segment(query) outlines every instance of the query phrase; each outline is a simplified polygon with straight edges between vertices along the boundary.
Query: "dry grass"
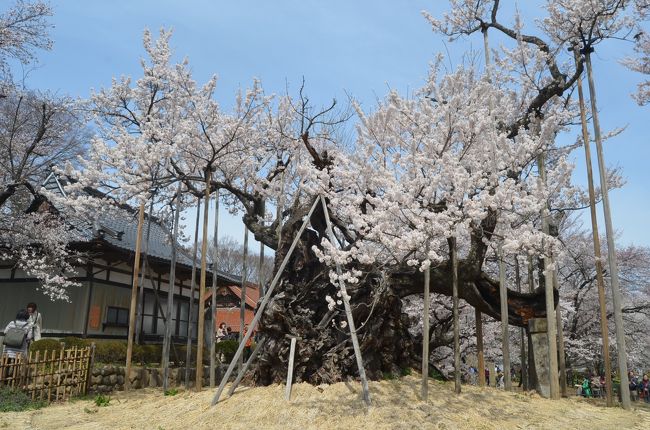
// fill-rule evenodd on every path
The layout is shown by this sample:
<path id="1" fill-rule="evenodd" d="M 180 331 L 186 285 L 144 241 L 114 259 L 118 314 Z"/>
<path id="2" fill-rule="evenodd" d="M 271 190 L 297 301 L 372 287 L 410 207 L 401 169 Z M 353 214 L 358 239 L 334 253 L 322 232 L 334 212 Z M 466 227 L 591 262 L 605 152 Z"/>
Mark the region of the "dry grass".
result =
<path id="1" fill-rule="evenodd" d="M 370 387 L 373 406 L 367 411 L 360 397 L 359 383 L 341 383 L 329 386 L 314 387 L 307 384 L 295 384 L 291 403 L 284 402 L 284 385 L 254 388 L 241 388 L 232 397 L 221 402 L 214 408 L 209 406 L 215 390 L 205 390 L 201 393 L 181 392 L 175 396 L 164 396 L 160 390 L 149 389 L 117 394 L 112 398 L 109 406 L 98 408 L 89 400 L 54 405 L 41 410 L 16 413 L 6 413 L 0 416 L 0 428 L 17 429 L 245 429 L 411 429 L 416 428 L 439 429 L 631 429 L 650 428 L 650 410 L 638 408 L 630 412 L 619 408 L 605 408 L 593 402 L 577 398 L 549 401 L 534 394 L 510 393 L 488 388 L 464 387 L 461 396 L 453 395 L 453 385 L 430 381 L 430 401 L 425 404 L 420 399 L 420 380 L 416 375 L 397 380 L 371 382 Z"/>

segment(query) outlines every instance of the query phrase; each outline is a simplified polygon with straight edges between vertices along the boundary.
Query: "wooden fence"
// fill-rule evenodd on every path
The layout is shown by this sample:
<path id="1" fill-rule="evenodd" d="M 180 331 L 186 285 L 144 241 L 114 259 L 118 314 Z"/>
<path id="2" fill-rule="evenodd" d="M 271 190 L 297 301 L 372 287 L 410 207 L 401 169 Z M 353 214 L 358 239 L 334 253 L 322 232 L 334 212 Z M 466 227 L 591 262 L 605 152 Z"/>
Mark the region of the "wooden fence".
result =
<path id="1" fill-rule="evenodd" d="M 30 352 L 27 357 L 21 356 L 10 358 L 6 355 L 0 356 L 0 386 L 6 386 L 28 392 L 33 400 L 41 400 L 49 402 L 68 399 L 72 397 L 87 394 L 88 385 L 94 350 L 94 345 L 90 347 L 80 348 L 75 347 L 68 349 L 62 348 L 58 350 L 46 351 L 41 355 L 41 351 Z"/>

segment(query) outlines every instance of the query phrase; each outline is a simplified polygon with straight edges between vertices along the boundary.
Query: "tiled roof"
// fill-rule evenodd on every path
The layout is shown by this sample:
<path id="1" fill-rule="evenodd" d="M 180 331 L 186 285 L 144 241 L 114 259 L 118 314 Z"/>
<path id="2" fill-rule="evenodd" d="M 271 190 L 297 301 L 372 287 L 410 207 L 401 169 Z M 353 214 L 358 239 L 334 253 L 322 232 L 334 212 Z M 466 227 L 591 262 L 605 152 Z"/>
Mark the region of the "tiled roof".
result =
<path id="1" fill-rule="evenodd" d="M 80 219 L 68 220 L 79 232 L 82 240 L 89 241 L 99 238 L 114 247 L 131 252 L 135 251 L 137 235 L 137 217 L 138 211 L 129 207 L 122 207 L 121 213 L 123 216 L 117 217 L 113 215 L 101 215 L 94 226 L 89 221 Z M 150 224 L 146 217 L 142 234 L 142 252 L 146 249 L 147 255 L 163 260 L 171 261 L 172 248 L 167 230 L 152 217 Z M 66 197 L 62 184 L 55 174 L 51 173 L 43 183 L 43 187 L 52 192 L 56 192 Z M 193 259 L 181 247 L 177 245 L 177 263 L 191 268 Z M 233 283 L 241 283 L 241 277 L 217 270 L 218 277 Z M 149 239 L 147 242 L 147 232 L 149 228 Z"/>

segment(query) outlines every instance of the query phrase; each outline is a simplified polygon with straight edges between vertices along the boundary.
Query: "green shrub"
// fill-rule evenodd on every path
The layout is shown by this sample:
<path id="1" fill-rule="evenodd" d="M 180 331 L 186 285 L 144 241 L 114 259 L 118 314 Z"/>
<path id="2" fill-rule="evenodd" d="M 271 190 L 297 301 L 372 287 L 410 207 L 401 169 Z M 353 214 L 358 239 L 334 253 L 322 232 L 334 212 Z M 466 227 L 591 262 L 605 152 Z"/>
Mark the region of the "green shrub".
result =
<path id="1" fill-rule="evenodd" d="M 122 363 L 126 361 L 127 346 L 125 341 L 110 340 L 112 341 L 104 341 L 96 343 L 95 355 L 94 362 L 105 363 Z"/>
<path id="2" fill-rule="evenodd" d="M 218 357 L 223 354 L 225 358 L 225 363 L 230 363 L 234 355 L 238 348 L 239 344 L 236 340 L 225 340 L 220 342 L 215 345 L 215 350 Z"/>
<path id="3" fill-rule="evenodd" d="M 95 397 L 94 402 L 96 406 L 101 407 L 109 406 L 110 400 L 110 396 L 105 396 L 101 394 L 99 394 Z"/>
<path id="4" fill-rule="evenodd" d="M 59 341 L 64 343 L 66 349 L 70 349 L 75 347 L 80 348 L 84 348 L 90 346 L 91 342 L 86 339 L 84 339 L 76 337 L 66 337 L 62 339 Z"/>
<path id="5" fill-rule="evenodd" d="M 165 391 L 164 390 L 164 395 L 167 396 L 176 396 L 174 395 L 178 394 L 178 390 L 176 388 L 172 388 Z"/>
<path id="6" fill-rule="evenodd" d="M 42 401 L 32 401 L 30 396 L 26 393 L 22 391 L 11 389 L 7 387 L 0 387 L 0 412 L 18 412 L 33 409 L 38 409 L 45 406 L 47 404 Z"/>
<path id="7" fill-rule="evenodd" d="M 59 351 L 61 348 L 61 344 L 59 340 L 52 339 L 46 338 L 30 343 L 30 351 L 34 353 L 39 352 L 43 354 L 47 351 Z"/>

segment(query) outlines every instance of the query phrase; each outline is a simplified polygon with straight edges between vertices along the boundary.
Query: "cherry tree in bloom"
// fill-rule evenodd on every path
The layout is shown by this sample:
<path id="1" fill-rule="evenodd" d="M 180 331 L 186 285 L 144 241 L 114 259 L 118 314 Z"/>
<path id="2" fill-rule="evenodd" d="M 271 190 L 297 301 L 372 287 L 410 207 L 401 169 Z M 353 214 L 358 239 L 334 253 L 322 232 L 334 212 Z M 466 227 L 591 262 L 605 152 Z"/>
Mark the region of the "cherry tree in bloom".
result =
<path id="1" fill-rule="evenodd" d="M 52 9 L 44 2 L 38 1 L 30 3 L 19 0 L 0 17 L 0 260 L 7 261 L 26 272 L 27 276 L 38 279 L 42 292 L 54 299 L 67 299 L 67 288 L 78 284 L 68 280 L 81 256 L 70 250 L 68 243 L 79 238 L 62 220 L 68 208 L 64 205 L 55 208 L 46 201 L 48 194 L 41 186 L 52 165 L 72 160 L 84 150 L 86 135 L 84 126 L 85 118 L 80 113 L 78 103 L 68 98 L 26 88 L 13 80 L 9 60 L 13 59 L 27 65 L 36 61 L 34 49 L 50 49 L 52 45 L 47 18 L 52 15 Z"/>
<path id="2" fill-rule="evenodd" d="M 423 269 L 432 268 L 432 292 L 452 295 L 448 239 L 455 236 L 460 250 L 460 298 L 489 316 L 499 319 L 498 284 L 485 265 L 500 245 L 507 255 L 562 255 L 561 242 L 539 231 L 539 213 L 547 203 L 556 212 L 584 205 L 584 194 L 569 183 L 572 167 L 567 158 L 573 147 L 556 147 L 555 138 L 576 117 L 567 95 L 582 72 L 582 63 L 567 66 L 561 56 L 568 45 L 554 29 L 541 26 L 549 41 L 527 34 L 519 18 L 512 29 L 499 23 L 499 2 L 453 1 L 451 14 L 441 20 L 428 17 L 435 31 L 451 36 L 469 36 L 485 28 L 498 33 L 510 41 L 494 53 L 489 75 L 472 62 L 443 73 L 439 59 L 431 69 L 424 87 L 407 97 L 392 91 L 369 113 L 352 103 L 357 119 L 355 144 L 345 146 L 337 138 L 341 124 L 350 116 L 335 103 L 319 110 L 312 106 L 302 87 L 296 97 L 266 95 L 257 81 L 238 95 L 233 110 L 225 113 L 213 99 L 218 84 L 214 78 L 201 87 L 192 80 L 187 61 L 171 65 L 170 34 L 163 31 L 156 42 L 145 32 L 144 44 L 149 58 L 142 61 L 143 76 L 135 81 L 125 77 L 96 93 L 92 100 L 100 132 L 93 142 L 94 153 L 79 169 L 68 168 L 67 173 L 78 180 L 76 187 L 95 186 L 121 201 L 134 202 L 154 196 L 158 210 L 170 203 L 177 182 L 196 196 L 204 195 L 206 184 L 227 194 L 225 201 L 232 211 L 243 211 L 243 221 L 258 241 L 275 250 L 276 271 L 316 197 L 325 196 L 337 243 L 326 240 L 324 209 L 318 205 L 264 314 L 258 332 L 268 340 L 255 365 L 254 378 L 261 385 L 284 380 L 288 350 L 287 333 L 300 336 L 295 373 L 297 380 L 317 383 L 338 381 L 357 374 L 356 365 L 335 282 L 342 279 L 347 284 L 367 373 L 371 379 L 413 364 L 418 359 L 410 329 L 412 321 L 403 313 L 402 298 L 423 293 Z M 543 288 L 531 293 L 509 292 L 508 317 L 511 324 L 523 326 L 530 318 L 546 316 Z M 547 183 L 539 181 L 535 161 L 540 153 L 548 154 Z M 280 217 L 274 217 L 271 206 L 280 207 Z M 344 268 L 340 277 L 333 268 L 337 263 Z"/>

